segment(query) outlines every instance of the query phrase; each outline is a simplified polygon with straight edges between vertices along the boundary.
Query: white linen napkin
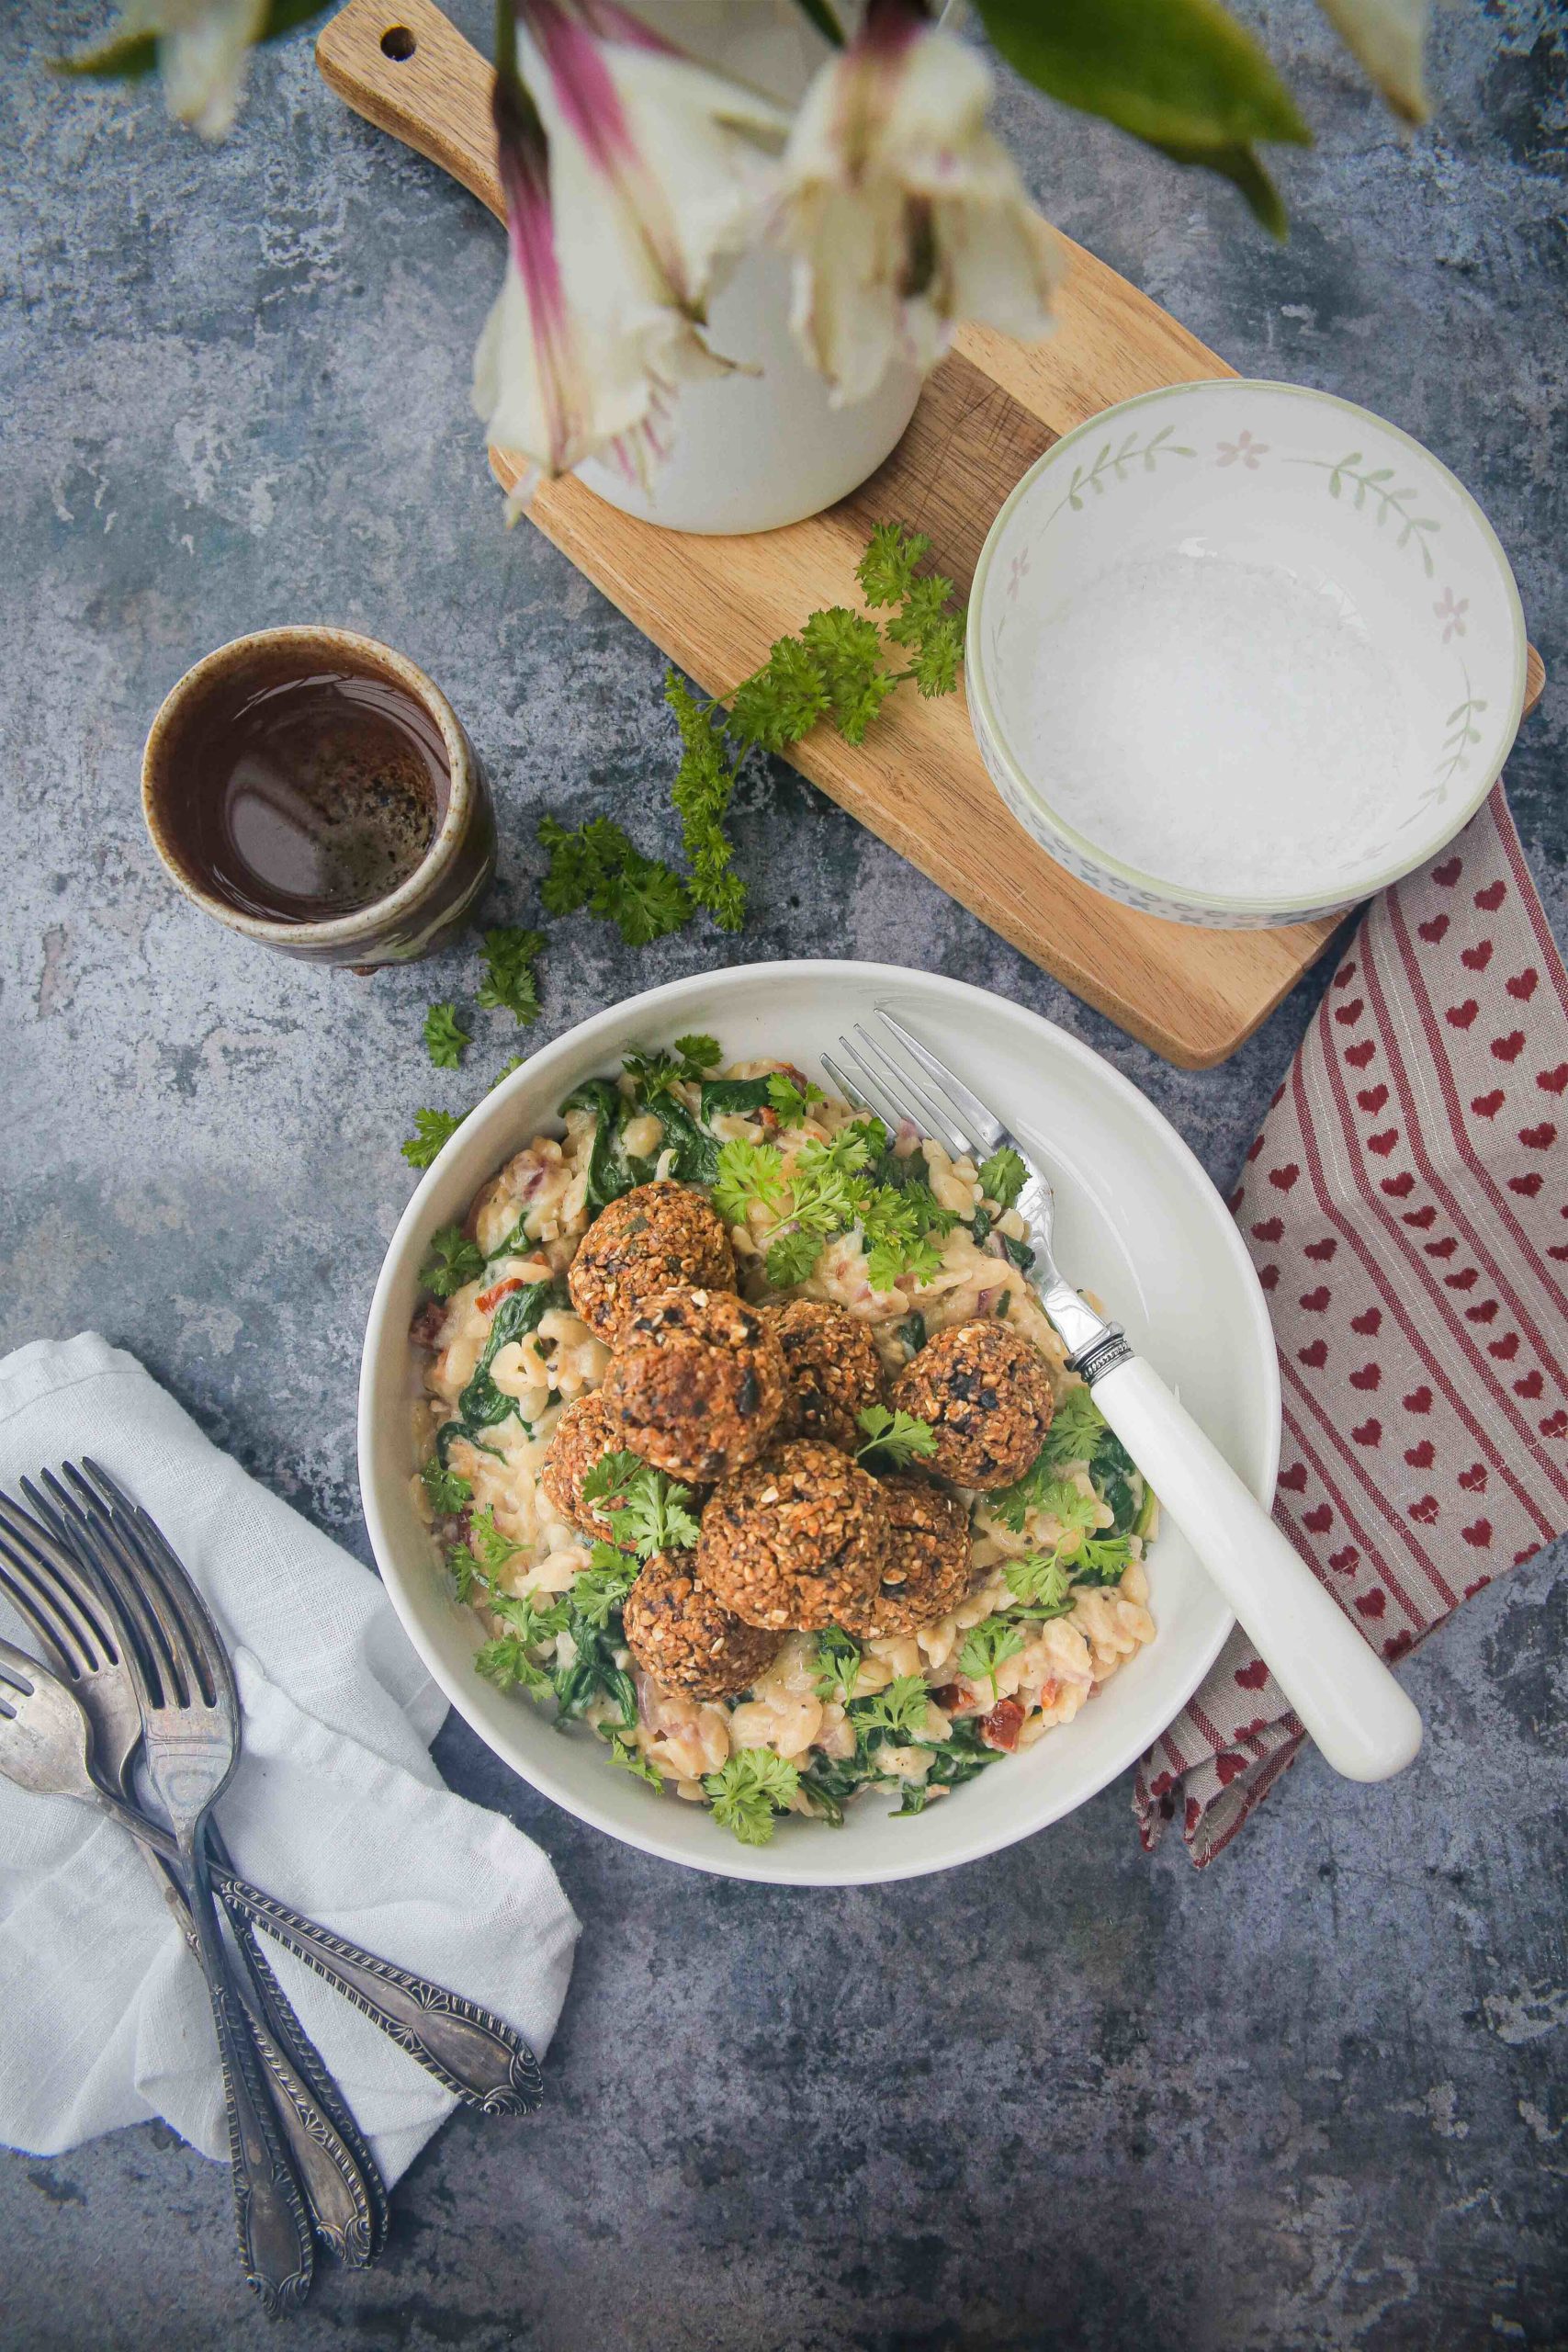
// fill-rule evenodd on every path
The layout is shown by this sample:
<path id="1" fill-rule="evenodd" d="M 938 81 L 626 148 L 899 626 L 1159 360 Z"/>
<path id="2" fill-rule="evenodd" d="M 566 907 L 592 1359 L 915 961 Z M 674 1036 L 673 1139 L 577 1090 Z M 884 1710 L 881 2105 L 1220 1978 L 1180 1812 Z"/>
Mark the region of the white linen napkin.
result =
<path id="1" fill-rule="evenodd" d="M 209 1600 L 233 1654 L 244 1719 L 242 1760 L 216 1814 L 238 1869 L 256 1884 L 355 1942 L 494 2009 L 543 2057 L 565 1997 L 579 1925 L 545 1856 L 507 1822 L 448 1792 L 427 1752 L 446 1704 L 410 1646 L 378 1580 L 215 1448 L 137 1361 L 89 1332 L 64 1343 L 34 1342 L 0 1362 L 0 1487 L 89 1453 L 149 1510 Z M 0 2140 L 34 2154 L 55 2154 L 95 2134 L 158 2115 L 209 2157 L 228 2156 L 216 2043 L 201 1977 L 130 1838 L 84 1804 L 25 1793 L 0 1777 L 0 2003 L 10 2061 L 0 2072 Z M 305 1965 L 264 1935 L 263 1945 L 298 2015 L 345 2095 L 390 2186 L 457 2103 L 442 2086 Z M 26 1649 L 33 1641 L 0 1594 L 0 1630 Z"/>

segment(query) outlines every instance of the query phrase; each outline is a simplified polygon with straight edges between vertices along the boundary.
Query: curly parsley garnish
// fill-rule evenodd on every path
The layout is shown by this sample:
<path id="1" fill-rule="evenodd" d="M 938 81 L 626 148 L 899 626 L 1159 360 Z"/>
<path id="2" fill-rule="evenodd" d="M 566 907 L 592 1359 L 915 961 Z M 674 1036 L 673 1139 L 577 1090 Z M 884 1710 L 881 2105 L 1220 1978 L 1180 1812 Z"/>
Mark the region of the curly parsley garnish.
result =
<path id="1" fill-rule="evenodd" d="M 1075 1583 L 1108 1587 L 1118 1585 L 1131 1560 L 1131 1547 L 1127 1537 L 1107 1535 L 1086 1538 L 1071 1559 L 1071 1573 Z"/>
<path id="2" fill-rule="evenodd" d="M 460 1064 L 464 1051 L 471 1041 L 471 1035 L 457 1023 L 455 1003 L 448 1001 L 430 1004 L 424 1017 L 423 1035 L 431 1063 L 437 1068 L 457 1069 Z"/>
<path id="3" fill-rule="evenodd" d="M 434 1513 L 438 1518 L 455 1517 L 471 1499 L 473 1489 L 471 1481 L 449 1470 L 437 1453 L 432 1455 L 423 1467 L 420 1475 Z"/>
<path id="4" fill-rule="evenodd" d="M 852 1637 L 837 1626 L 829 1626 L 818 1635 L 814 1661 L 817 1670 L 815 1694 L 828 1702 L 841 1700 L 846 1705 L 852 1696 L 861 1668 L 862 1652 Z"/>
<path id="5" fill-rule="evenodd" d="M 705 1033 L 684 1035 L 674 1041 L 673 1052 L 681 1058 L 684 1077 L 699 1081 L 705 1074 L 717 1068 L 723 1059 L 719 1040 Z"/>
<path id="6" fill-rule="evenodd" d="M 867 1171 L 886 1151 L 886 1133 L 878 1120 L 861 1120 L 845 1128 L 829 1142 L 808 1140 L 786 1160 L 778 1147 L 739 1140 L 722 1146 L 713 1191 L 715 1204 L 728 1224 L 744 1223 L 754 1206 L 769 1220 L 763 1233 L 769 1282 L 779 1290 L 807 1280 L 828 1241 L 859 1226 L 863 1239 L 868 1280 L 878 1290 L 889 1290 L 904 1276 L 926 1281 L 941 1268 L 941 1252 L 929 1236 L 949 1230 L 955 1218 L 940 1208 L 924 1184 L 880 1182 Z"/>
<path id="7" fill-rule="evenodd" d="M 465 1238 L 460 1225 L 453 1224 L 436 1230 L 431 1239 L 429 1254 L 422 1266 L 419 1280 L 437 1298 L 448 1299 L 459 1289 L 482 1276 L 486 1261 L 476 1243 Z"/>
<path id="8" fill-rule="evenodd" d="M 809 1114 L 811 1106 L 825 1100 L 823 1090 L 807 1079 L 802 1088 L 785 1073 L 777 1072 L 769 1074 L 767 1084 L 770 1105 L 785 1127 L 800 1125 Z"/>
<path id="9" fill-rule="evenodd" d="M 487 930 L 481 942 L 486 973 L 476 992 L 476 1001 L 482 1009 L 510 1011 L 519 1024 L 527 1025 L 539 1019 L 541 1009 L 535 963 L 546 944 L 543 933 L 508 925 Z"/>
<path id="10" fill-rule="evenodd" d="M 1001 1663 L 1022 1651 L 1026 1642 L 1018 1626 L 1004 1618 L 994 1616 L 980 1623 L 966 1636 L 958 1655 L 959 1670 L 973 1683 L 989 1682 L 994 1700 L 997 1695 L 997 1675 Z"/>
<path id="11" fill-rule="evenodd" d="M 422 1107 L 414 1113 L 415 1132 L 400 1147 L 402 1156 L 414 1167 L 423 1170 L 429 1168 L 446 1144 L 462 1124 L 463 1115 Z"/>
<path id="12" fill-rule="evenodd" d="M 582 1500 L 599 1505 L 600 1515 L 612 1524 L 615 1545 L 645 1560 L 660 1552 L 690 1548 L 698 1541 L 699 1522 L 687 1508 L 691 1491 L 626 1451 L 604 1454 L 582 1481 Z"/>
<path id="13" fill-rule="evenodd" d="M 900 1410 L 892 1410 L 878 1404 L 863 1408 L 857 1416 L 858 1426 L 866 1434 L 866 1442 L 858 1449 L 856 1460 L 863 1461 L 875 1456 L 874 1466 L 882 1469 L 901 1468 L 916 1458 L 930 1458 L 936 1451 L 936 1436 L 929 1424 Z"/>
<path id="14" fill-rule="evenodd" d="M 548 814 L 539 820 L 537 837 L 549 856 L 549 865 L 541 887 L 541 899 L 547 912 L 562 916 L 582 908 L 615 924 L 628 946 L 644 946 L 682 927 L 691 915 L 691 903 L 685 884 L 670 867 L 642 853 L 620 826 L 605 817 L 593 819 L 571 831 Z"/>
<path id="15" fill-rule="evenodd" d="M 977 1172 L 983 1197 L 995 1202 L 1003 1212 L 1013 1205 L 1028 1176 L 1027 1166 L 1021 1155 L 1010 1147 L 1003 1147 L 983 1162 Z"/>
<path id="16" fill-rule="evenodd" d="M 931 1695 L 923 1678 L 919 1675 L 896 1677 L 882 1691 L 854 1702 L 850 1713 L 859 1736 L 868 1744 L 886 1740 L 901 1745 L 914 1738 L 927 1724 Z"/>
<path id="17" fill-rule="evenodd" d="M 703 1787 L 712 1802 L 713 1814 L 719 1826 L 730 1828 L 742 1844 L 761 1846 L 772 1841 L 777 1813 L 786 1809 L 800 1786 L 799 1769 L 768 1749 L 740 1749 L 718 1770 L 705 1777 Z"/>
<path id="18" fill-rule="evenodd" d="M 1032 1554 L 1007 1561 L 1003 1575 L 1010 1596 L 1021 1605 L 1021 1612 L 1040 1621 L 1066 1613 L 1072 1607 L 1068 1570 L 1056 1555 Z"/>

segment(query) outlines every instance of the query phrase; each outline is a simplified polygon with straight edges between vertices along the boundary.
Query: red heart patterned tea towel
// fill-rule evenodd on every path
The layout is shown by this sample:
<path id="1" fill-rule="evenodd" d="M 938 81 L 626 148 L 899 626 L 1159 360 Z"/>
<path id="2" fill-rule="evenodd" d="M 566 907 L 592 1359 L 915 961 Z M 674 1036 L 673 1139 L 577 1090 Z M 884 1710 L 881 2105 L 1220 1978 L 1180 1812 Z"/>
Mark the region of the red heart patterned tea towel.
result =
<path id="1" fill-rule="evenodd" d="M 1568 983 L 1499 786 L 1443 857 L 1387 891 L 1361 921 L 1255 1144 L 1232 1204 L 1270 1301 L 1283 1387 L 1283 1447 L 1274 1518 L 1367 1637 L 1397 1660 L 1471 1595 L 1568 1528 Z M 1206 1682 L 1138 1766 L 1133 1804 L 1146 1849 L 1177 1819 L 1196 1865 L 1213 1860 L 1292 1761 L 1306 1736 L 1248 1638 L 1237 1628 Z"/>

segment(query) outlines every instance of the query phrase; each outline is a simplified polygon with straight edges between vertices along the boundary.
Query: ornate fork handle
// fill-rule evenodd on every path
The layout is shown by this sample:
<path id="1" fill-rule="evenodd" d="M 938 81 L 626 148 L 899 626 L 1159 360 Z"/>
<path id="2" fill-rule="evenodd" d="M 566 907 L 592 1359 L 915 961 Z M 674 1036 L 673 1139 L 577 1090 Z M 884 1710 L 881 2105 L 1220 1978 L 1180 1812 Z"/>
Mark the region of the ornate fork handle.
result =
<path id="1" fill-rule="evenodd" d="M 432 1982 L 362 1950 L 281 1904 L 231 1872 L 214 1867 L 212 1883 L 233 1916 L 259 1926 L 321 1974 L 457 2097 L 490 2114 L 535 2112 L 542 2100 L 543 2082 L 537 2061 L 523 2038 L 493 2013 Z"/>

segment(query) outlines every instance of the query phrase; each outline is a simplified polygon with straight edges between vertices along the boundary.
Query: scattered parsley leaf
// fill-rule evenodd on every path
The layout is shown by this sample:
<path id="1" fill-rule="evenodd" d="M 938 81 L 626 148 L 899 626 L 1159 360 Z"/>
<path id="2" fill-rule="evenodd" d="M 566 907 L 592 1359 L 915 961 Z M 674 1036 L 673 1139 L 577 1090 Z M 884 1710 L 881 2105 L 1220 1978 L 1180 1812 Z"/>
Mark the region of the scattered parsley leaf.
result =
<path id="1" fill-rule="evenodd" d="M 1025 1638 L 1018 1627 L 1003 1618 L 994 1616 L 982 1622 L 969 1632 L 960 1650 L 958 1659 L 959 1669 L 974 1683 L 989 1682 L 994 1699 L 997 1695 L 997 1674 L 1001 1664 L 1025 1648 Z"/>
<path id="2" fill-rule="evenodd" d="M 429 1005 L 424 1018 L 423 1035 L 432 1064 L 438 1068 L 456 1069 L 460 1065 L 464 1050 L 471 1041 L 470 1034 L 463 1029 L 457 1021 L 455 1005 L 449 1001 Z"/>
<path id="3" fill-rule="evenodd" d="M 638 1564 L 608 1544 L 594 1544 L 588 1566 L 577 1572 L 569 1591 L 570 1605 L 600 1632 L 607 1629 L 613 1613 L 622 1608 L 639 1572 Z"/>
<path id="4" fill-rule="evenodd" d="M 600 1731 L 608 1742 L 611 1763 L 628 1771 L 647 1782 L 657 1791 L 662 1791 L 662 1777 L 651 1761 L 624 1733 L 607 1725 L 600 1725 Z"/>
<path id="5" fill-rule="evenodd" d="M 1109 1430 L 1087 1385 L 1081 1383 L 1066 1390 L 1058 1399 L 1043 1451 L 1046 1462 L 1058 1467 L 1076 1461 L 1089 1462 Z"/>
<path id="6" fill-rule="evenodd" d="M 705 1073 L 719 1066 L 723 1057 L 718 1039 L 704 1033 L 683 1035 L 674 1041 L 674 1051 L 682 1060 L 687 1077 L 695 1080 L 701 1079 Z"/>
<path id="7" fill-rule="evenodd" d="M 1068 1570 L 1055 1555 L 1031 1554 L 1006 1561 L 1003 1574 L 1010 1593 L 1032 1614 L 1044 1618 L 1063 1614 L 1071 1607 Z"/>
<path id="8" fill-rule="evenodd" d="M 714 1206 L 728 1226 L 745 1223 L 750 1204 L 758 1201 L 768 1210 L 777 1212 L 784 1197 L 785 1186 L 782 1154 L 771 1146 L 753 1144 L 738 1137 L 721 1145 L 716 1175 L 711 1189 Z"/>
<path id="9" fill-rule="evenodd" d="M 1131 1560 L 1131 1548 L 1127 1537 L 1106 1535 L 1087 1537 L 1073 1555 L 1070 1564 L 1070 1572 L 1075 1583 L 1106 1587 L 1119 1584 Z"/>
<path id="10" fill-rule="evenodd" d="M 784 1126 L 795 1126 L 803 1123 L 812 1104 L 825 1101 L 823 1091 L 808 1079 L 802 1089 L 784 1072 L 769 1074 L 767 1084 L 770 1104 Z"/>
<path id="11" fill-rule="evenodd" d="M 773 645 L 767 664 L 739 686 L 732 699 L 729 726 L 744 746 L 756 745 L 768 752 L 780 753 L 802 739 L 827 711 L 829 694 L 820 671 L 808 650 L 809 639 L 803 630 L 802 639 L 781 639 Z"/>
<path id="12" fill-rule="evenodd" d="M 839 1627 L 830 1625 L 818 1635 L 814 1662 L 817 1668 L 815 1694 L 828 1702 L 840 1699 L 846 1703 L 852 1698 L 860 1669 L 862 1654 L 858 1644 Z"/>
<path id="13" fill-rule="evenodd" d="M 685 885 L 671 868 L 640 852 L 622 828 L 607 818 L 592 819 L 571 832 L 548 814 L 538 820 L 537 836 L 550 861 L 541 888 L 541 901 L 551 914 L 567 914 L 585 906 L 595 915 L 615 923 L 627 945 L 641 946 L 681 928 L 690 919 L 691 904 Z"/>
<path id="14" fill-rule="evenodd" d="M 430 1252 L 421 1269 L 419 1282 L 435 1296 L 444 1300 L 484 1273 L 485 1259 L 476 1243 L 465 1238 L 460 1226 L 454 1224 L 439 1228 L 431 1238 Z"/>
<path id="15" fill-rule="evenodd" d="M 492 1509 L 488 1507 L 472 1512 L 469 1521 L 468 1545 L 487 1579 L 491 1581 L 517 1553 L 521 1547 L 505 1536 L 496 1526 Z"/>
<path id="16" fill-rule="evenodd" d="M 766 1748 L 750 1748 L 735 1752 L 719 1770 L 707 1776 L 704 1783 L 717 1825 L 730 1828 L 742 1844 L 761 1846 L 772 1840 L 777 1811 L 786 1808 L 800 1785 L 798 1768 Z"/>
<path id="17" fill-rule="evenodd" d="M 858 1449 L 856 1458 L 863 1461 L 872 1454 L 880 1457 L 879 1467 L 902 1468 L 914 1459 L 932 1457 L 936 1451 L 936 1436 L 929 1424 L 900 1410 L 891 1410 L 880 1404 L 863 1408 L 857 1416 L 859 1428 L 865 1432 L 867 1442 Z"/>
<path id="18" fill-rule="evenodd" d="M 480 1008 L 511 1011 L 520 1024 L 527 1025 L 539 1018 L 541 1009 L 535 961 L 546 945 L 543 933 L 514 927 L 499 927 L 485 932 L 482 944 L 486 972 L 475 997 Z"/>
<path id="19" fill-rule="evenodd" d="M 460 1126 L 464 1116 L 422 1107 L 414 1113 L 415 1134 L 401 1144 L 401 1155 L 415 1168 L 428 1170 L 445 1145 Z"/>
<path id="20" fill-rule="evenodd" d="M 585 1502 L 596 1502 L 614 1529 L 616 1547 L 635 1551 L 641 1561 L 660 1553 L 694 1546 L 699 1533 L 698 1521 L 686 1507 L 691 1501 L 690 1490 L 627 1452 L 604 1455 L 583 1480 L 581 1496 Z"/>
<path id="21" fill-rule="evenodd" d="M 1004 1211 L 1012 1206 L 1028 1177 L 1027 1165 L 1020 1153 L 1010 1147 L 1003 1147 L 986 1159 L 977 1171 L 982 1194 Z"/>
<path id="22" fill-rule="evenodd" d="M 526 1057 L 522 1055 L 511 1057 L 491 1082 L 486 1092 L 494 1091 L 507 1078 L 524 1066 Z"/>
<path id="23" fill-rule="evenodd" d="M 473 1663 L 477 1671 L 503 1690 L 519 1685 L 533 1691 L 548 1691 L 555 1688 L 551 1675 L 530 1657 L 526 1642 L 521 1634 L 510 1631 L 483 1644 L 476 1654 Z"/>
<path id="24" fill-rule="evenodd" d="M 472 1482 L 447 1468 L 438 1454 L 433 1454 L 423 1466 L 420 1475 L 433 1510 L 437 1518 L 454 1517 L 472 1498 Z"/>
<path id="25" fill-rule="evenodd" d="M 862 1739 L 888 1740 L 899 1745 L 915 1736 L 927 1724 L 931 1696 L 923 1677 L 917 1674 L 897 1677 L 882 1691 L 852 1703 L 851 1716 Z"/>

